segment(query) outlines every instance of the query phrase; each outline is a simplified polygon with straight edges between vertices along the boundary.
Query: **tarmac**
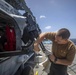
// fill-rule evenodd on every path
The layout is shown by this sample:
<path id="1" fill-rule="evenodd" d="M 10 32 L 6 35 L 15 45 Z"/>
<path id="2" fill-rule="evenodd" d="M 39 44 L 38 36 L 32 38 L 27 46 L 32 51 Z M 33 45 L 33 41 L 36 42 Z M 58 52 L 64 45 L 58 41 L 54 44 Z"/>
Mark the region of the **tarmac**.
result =
<path id="1" fill-rule="evenodd" d="M 47 58 L 45 54 L 41 51 L 38 53 L 42 55 L 43 56 L 36 57 L 36 61 L 37 63 L 35 67 L 34 68 L 34 75 L 48 75 L 48 73 L 47 73 L 49 69 L 49 68 L 45 70 L 44 69 L 43 65 L 42 64 Z M 71 66 L 68 67 L 68 71 L 69 75 L 76 75 L 76 56 L 75 54 L 75 58 Z M 46 45 L 44 46 L 48 49 L 49 49 L 49 45 L 44 44 Z"/>

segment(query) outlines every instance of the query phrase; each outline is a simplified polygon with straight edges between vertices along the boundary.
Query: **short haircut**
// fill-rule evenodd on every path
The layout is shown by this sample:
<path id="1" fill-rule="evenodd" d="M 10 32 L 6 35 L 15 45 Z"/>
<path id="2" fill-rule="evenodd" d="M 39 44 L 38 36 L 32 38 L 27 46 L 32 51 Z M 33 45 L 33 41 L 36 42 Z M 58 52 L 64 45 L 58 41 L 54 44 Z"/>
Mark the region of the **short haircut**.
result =
<path id="1" fill-rule="evenodd" d="M 70 31 L 69 30 L 65 28 L 61 28 L 58 32 L 58 36 L 61 36 L 63 40 L 64 39 L 68 39 L 70 36 Z"/>

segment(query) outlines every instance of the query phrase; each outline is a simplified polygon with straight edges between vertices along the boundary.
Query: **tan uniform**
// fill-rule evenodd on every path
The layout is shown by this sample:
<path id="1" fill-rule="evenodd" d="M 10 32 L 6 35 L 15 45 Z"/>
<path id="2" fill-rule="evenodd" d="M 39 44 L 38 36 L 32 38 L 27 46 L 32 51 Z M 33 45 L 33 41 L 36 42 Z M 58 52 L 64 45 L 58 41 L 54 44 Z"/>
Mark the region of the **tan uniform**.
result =
<path id="1" fill-rule="evenodd" d="M 70 61 L 73 61 L 75 54 L 76 51 L 74 43 L 70 40 L 69 39 L 67 44 L 59 44 L 56 42 L 55 41 L 55 37 L 56 33 L 54 33 L 48 32 L 50 33 L 46 33 L 46 39 L 48 39 L 52 41 L 52 51 L 54 55 L 58 58 L 62 59 L 66 59 Z"/>

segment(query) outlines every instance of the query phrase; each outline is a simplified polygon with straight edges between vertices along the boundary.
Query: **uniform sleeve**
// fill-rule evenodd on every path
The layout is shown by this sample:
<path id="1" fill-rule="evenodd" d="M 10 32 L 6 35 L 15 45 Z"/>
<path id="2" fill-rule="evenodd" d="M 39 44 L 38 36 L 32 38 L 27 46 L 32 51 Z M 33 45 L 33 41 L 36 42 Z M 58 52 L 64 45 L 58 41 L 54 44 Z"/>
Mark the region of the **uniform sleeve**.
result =
<path id="1" fill-rule="evenodd" d="M 68 52 L 67 56 L 67 60 L 72 61 L 73 61 L 75 56 L 76 50 L 76 49 L 74 45 L 72 45 Z"/>
<path id="2" fill-rule="evenodd" d="M 45 38 L 50 40 L 53 41 L 54 41 L 56 33 L 52 32 L 48 32 L 44 35 L 46 35 Z"/>

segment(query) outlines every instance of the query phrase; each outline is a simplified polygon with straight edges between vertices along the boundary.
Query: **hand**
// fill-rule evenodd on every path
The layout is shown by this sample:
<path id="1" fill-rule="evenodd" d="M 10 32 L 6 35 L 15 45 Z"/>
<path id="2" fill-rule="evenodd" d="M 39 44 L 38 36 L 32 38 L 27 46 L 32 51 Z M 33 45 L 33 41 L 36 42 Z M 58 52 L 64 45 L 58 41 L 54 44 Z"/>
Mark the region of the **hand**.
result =
<path id="1" fill-rule="evenodd" d="M 38 51 L 39 53 L 40 49 L 37 43 L 34 43 L 34 51 Z"/>
<path id="2" fill-rule="evenodd" d="M 49 58 L 53 63 L 55 59 L 55 57 L 52 53 L 51 55 L 50 53 Z"/>

